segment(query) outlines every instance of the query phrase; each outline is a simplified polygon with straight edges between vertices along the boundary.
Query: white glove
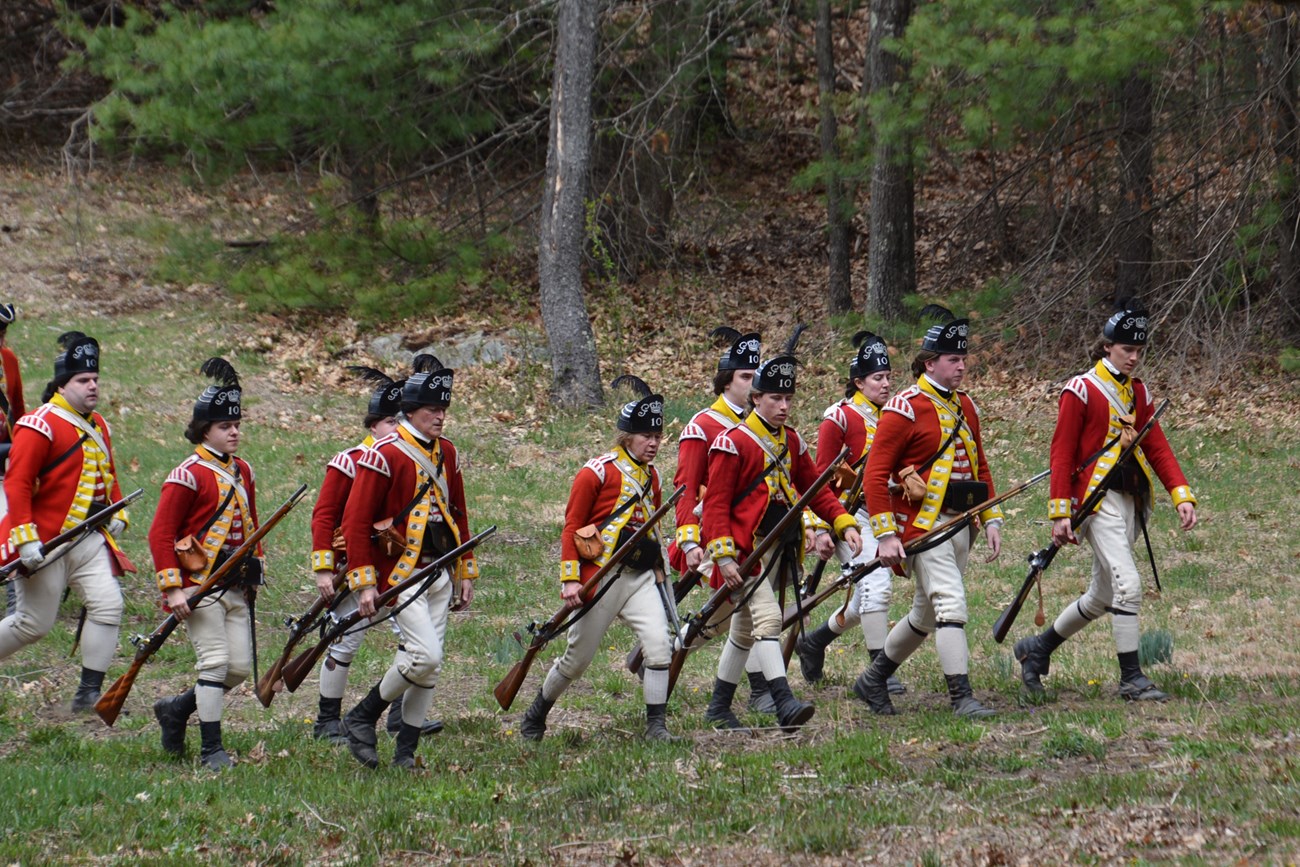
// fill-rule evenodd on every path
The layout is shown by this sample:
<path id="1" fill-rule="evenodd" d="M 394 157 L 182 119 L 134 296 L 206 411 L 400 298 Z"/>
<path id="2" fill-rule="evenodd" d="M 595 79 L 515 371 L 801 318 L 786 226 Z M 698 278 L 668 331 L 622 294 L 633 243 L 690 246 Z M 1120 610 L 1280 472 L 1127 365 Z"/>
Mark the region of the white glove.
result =
<path id="1" fill-rule="evenodd" d="M 40 567 L 45 560 L 45 556 L 42 550 L 42 543 L 38 541 L 32 541 L 22 544 L 19 548 L 19 554 L 22 565 L 30 572 L 34 571 Z"/>
<path id="2" fill-rule="evenodd" d="M 127 525 L 120 518 L 112 518 L 105 527 L 109 535 L 116 538 L 126 531 Z"/>

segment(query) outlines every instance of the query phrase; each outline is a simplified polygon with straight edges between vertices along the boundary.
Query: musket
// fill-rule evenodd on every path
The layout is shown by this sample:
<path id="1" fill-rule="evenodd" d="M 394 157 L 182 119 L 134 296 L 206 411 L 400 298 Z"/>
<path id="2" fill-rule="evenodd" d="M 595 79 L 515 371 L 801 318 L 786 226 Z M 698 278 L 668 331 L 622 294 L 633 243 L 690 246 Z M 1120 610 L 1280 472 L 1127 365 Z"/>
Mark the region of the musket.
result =
<path id="1" fill-rule="evenodd" d="M 965 511 L 907 543 L 904 547 L 905 556 L 911 556 L 941 544 L 963 529 L 981 513 L 1017 496 L 1049 476 L 1051 471 L 1048 469 L 1013 487 Z M 788 629 L 800 620 L 800 609 L 803 615 L 814 609 L 845 587 L 855 584 L 864 577 L 883 565 L 879 556 L 870 560 L 844 569 L 835 582 L 819 593 L 805 596 L 798 607 L 793 605 L 787 608 L 783 615 L 783 630 Z"/>
<path id="2" fill-rule="evenodd" d="M 690 569 L 673 583 L 673 615 L 676 620 L 676 609 L 693 588 L 699 584 L 703 576 L 697 569 Z M 643 648 L 638 641 L 629 652 L 625 660 L 625 666 L 628 671 L 640 677 L 644 665 L 643 656 Z M 680 627 L 677 634 L 680 636 Z"/>
<path id="3" fill-rule="evenodd" d="M 1126 462 L 1133 456 L 1137 448 L 1169 405 L 1169 400 L 1164 400 L 1126 448 L 1122 450 L 1115 462 L 1091 493 L 1070 516 L 1071 532 L 1077 532 L 1094 512 Z M 1004 641 L 1035 583 L 1039 581 L 1044 570 L 1050 565 L 1061 547 L 1054 541 L 1047 546 L 1030 554 L 1028 558 L 1029 568 L 1027 575 L 1012 601 L 1005 607 L 995 622 L 993 632 L 994 641 L 1000 644 Z M 1086 462 L 1091 464 L 1095 458 Z"/>
<path id="4" fill-rule="evenodd" d="M 756 546 L 739 566 L 739 573 L 745 581 L 742 587 L 733 589 L 724 585 L 716 590 L 697 614 L 688 619 L 681 645 L 674 653 L 670 664 L 668 694 L 672 692 L 693 642 L 708 624 L 709 620 L 732 594 L 744 592 L 751 581 L 762 580 L 762 576 L 750 577 L 761 561 L 763 556 L 778 542 L 789 527 L 796 521 L 802 520 L 802 513 L 812 500 L 830 480 L 838 464 L 846 457 L 848 450 L 846 445 L 791 507 L 775 526 Z"/>
<path id="5" fill-rule="evenodd" d="M 136 489 L 132 493 L 109 505 L 41 545 L 41 552 L 44 557 L 53 554 L 60 556 L 94 531 L 106 526 L 118 513 L 143 495 L 143 489 Z M 0 567 L 0 585 L 30 574 L 22 564 L 20 558 L 16 558 Z M 42 567 L 54 561 L 50 560 L 42 563 Z"/>
<path id="6" fill-rule="evenodd" d="M 180 619 L 173 612 L 147 636 L 137 635 L 131 640 L 138 650 L 128 670 L 112 684 L 95 705 L 96 712 L 107 725 L 113 726 L 144 663 L 155 654 L 180 623 Z M 194 594 L 187 600 L 191 607 L 207 597 L 225 591 L 238 574 L 243 560 L 255 550 L 258 544 L 297 504 L 307 491 L 307 485 L 302 485 L 260 526 L 245 538 L 244 542 L 218 567 L 213 569 Z"/>
<path id="7" fill-rule="evenodd" d="M 311 607 L 299 617 L 286 617 L 283 624 L 290 629 L 290 635 L 280 655 L 256 684 L 256 695 L 264 707 L 269 707 L 276 694 L 285 688 L 281 676 L 281 671 L 291 658 L 294 650 L 300 641 L 320 624 L 322 616 L 331 611 L 348 595 L 345 573 L 341 572 L 333 576 L 335 594 L 333 598 L 328 600 L 318 594 Z"/>
<path id="8" fill-rule="evenodd" d="M 355 609 L 347 615 L 333 620 L 330 626 L 324 630 L 318 642 L 282 666 L 279 673 L 285 690 L 295 692 L 328 647 L 366 618 L 361 615 L 359 609 Z M 492 525 L 439 557 L 429 564 L 412 573 L 407 578 L 379 593 L 375 600 L 376 613 L 409 589 L 432 579 L 442 570 L 473 549 L 496 532 L 497 527 Z"/>
<path id="9" fill-rule="evenodd" d="M 581 586 L 578 598 L 588 600 L 570 617 L 571 608 L 563 605 L 544 625 L 531 624 L 528 629 L 534 635 L 523 655 L 507 673 L 494 689 L 494 696 L 503 711 L 510 708 L 537 655 L 543 647 L 580 618 L 593 607 L 610 584 L 593 594 L 600 583 L 640 542 L 675 504 L 685 491 L 685 485 L 680 485 L 668 499 L 650 515 L 629 539 L 612 552 L 608 560 Z"/>
<path id="10" fill-rule="evenodd" d="M 847 514 L 854 517 L 861 507 L 863 496 L 863 487 L 866 463 L 866 451 L 853 466 L 857 469 L 854 481 L 848 490 L 844 500 L 844 507 Z M 807 581 L 804 590 L 804 596 L 810 596 L 816 592 L 822 579 L 828 560 L 819 560 Z"/>

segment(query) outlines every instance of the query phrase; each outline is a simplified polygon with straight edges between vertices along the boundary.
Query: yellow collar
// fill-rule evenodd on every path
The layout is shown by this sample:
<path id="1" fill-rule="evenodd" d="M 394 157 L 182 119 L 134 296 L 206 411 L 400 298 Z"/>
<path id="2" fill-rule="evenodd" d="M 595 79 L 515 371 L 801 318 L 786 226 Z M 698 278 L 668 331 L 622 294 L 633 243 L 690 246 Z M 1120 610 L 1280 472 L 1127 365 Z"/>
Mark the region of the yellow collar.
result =
<path id="1" fill-rule="evenodd" d="M 62 394 L 55 393 L 48 402 L 66 411 L 77 415 L 89 421 L 93 424 L 93 411 L 89 413 L 85 413 L 75 410 Z"/>
<path id="2" fill-rule="evenodd" d="M 220 457 L 217 453 L 204 445 L 200 444 L 195 449 L 196 454 L 202 459 L 227 469 L 232 464 L 234 459 L 232 455 L 228 455 L 224 458 Z"/>
<path id="3" fill-rule="evenodd" d="M 621 470 L 632 469 L 634 478 L 642 487 L 650 481 L 650 466 L 637 461 L 623 446 L 615 446 L 614 452 Z"/>
<path id="4" fill-rule="evenodd" d="M 373 435 L 368 434 L 361 443 L 361 446 L 366 447 L 371 447 L 375 444 L 375 439 Z"/>
<path id="5" fill-rule="evenodd" d="M 928 376 L 923 375 L 918 378 L 917 385 L 921 391 L 935 399 L 943 402 L 953 408 L 955 413 L 960 406 L 958 394 L 960 393 L 956 390 L 951 391 L 951 398 L 945 398 L 939 391 L 937 386 L 930 380 Z"/>
<path id="6" fill-rule="evenodd" d="M 709 408 L 729 419 L 734 424 L 739 424 L 745 415 L 738 413 L 724 396 L 720 395 Z"/>
<path id="7" fill-rule="evenodd" d="M 438 444 L 436 439 L 432 441 L 430 445 L 426 446 L 424 438 L 417 433 L 404 419 L 399 425 L 397 429 L 397 434 L 402 438 L 412 445 L 432 455 L 437 454 Z"/>
<path id="8" fill-rule="evenodd" d="M 1118 375 L 1111 369 L 1104 359 L 1098 361 L 1094 369 L 1095 375 L 1103 382 L 1113 387 L 1127 406 L 1132 406 L 1134 402 L 1133 382 L 1132 377 L 1126 377 L 1125 381 L 1121 382 Z"/>
<path id="9" fill-rule="evenodd" d="M 746 426 L 764 440 L 775 445 L 777 449 L 784 447 L 786 440 L 786 430 L 784 425 L 780 426 L 775 435 L 769 428 L 767 424 L 757 412 L 750 412 L 744 421 Z"/>
<path id="10" fill-rule="evenodd" d="M 858 406 L 865 406 L 878 413 L 881 407 L 869 399 L 860 391 L 855 391 L 851 401 Z"/>

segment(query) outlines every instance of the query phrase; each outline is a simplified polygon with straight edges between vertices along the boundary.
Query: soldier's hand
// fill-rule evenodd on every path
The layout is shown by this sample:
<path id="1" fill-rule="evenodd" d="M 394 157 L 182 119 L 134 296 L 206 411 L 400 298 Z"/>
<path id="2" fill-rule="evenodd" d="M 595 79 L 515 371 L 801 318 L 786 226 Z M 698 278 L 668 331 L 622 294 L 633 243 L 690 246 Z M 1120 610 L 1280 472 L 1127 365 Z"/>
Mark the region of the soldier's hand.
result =
<path id="1" fill-rule="evenodd" d="M 835 549 L 835 540 L 831 533 L 824 531 L 820 531 L 814 534 L 814 543 L 812 550 L 818 558 L 824 561 L 829 560 L 834 553 Z"/>
<path id="2" fill-rule="evenodd" d="M 998 558 L 1001 548 L 1000 523 L 995 522 L 989 524 L 986 528 L 986 534 L 991 552 L 989 556 L 985 558 L 984 562 L 992 562 Z"/>
<path id="3" fill-rule="evenodd" d="M 38 569 L 44 562 L 45 556 L 42 550 L 42 543 L 38 541 L 31 541 L 22 544 L 19 548 L 19 554 L 21 562 L 24 567 L 29 573 Z"/>
<path id="4" fill-rule="evenodd" d="M 859 531 L 854 527 L 848 527 L 844 533 L 844 540 L 849 546 L 853 556 L 856 557 L 861 554 L 862 548 L 862 540 Z"/>
<path id="5" fill-rule="evenodd" d="M 685 559 L 688 569 L 698 571 L 700 567 L 704 562 L 706 558 L 706 550 L 701 546 L 697 545 L 685 553 Z"/>
<path id="6" fill-rule="evenodd" d="M 1190 502 L 1183 502 L 1176 508 L 1179 516 L 1182 530 L 1186 531 L 1191 529 L 1197 524 L 1197 516 L 1195 506 Z"/>
<path id="7" fill-rule="evenodd" d="M 563 581 L 561 588 L 561 597 L 566 610 L 571 610 L 581 606 L 582 602 L 581 597 L 581 582 L 577 581 Z"/>
<path id="8" fill-rule="evenodd" d="M 125 522 L 118 518 L 112 518 L 108 523 L 106 527 L 107 533 L 115 539 L 123 534 L 127 527 Z"/>
<path id="9" fill-rule="evenodd" d="M 173 614 L 180 621 L 184 621 L 192 612 L 188 602 L 188 598 L 181 588 L 171 588 L 166 593 L 166 598 L 168 606 Z"/>
<path id="10" fill-rule="evenodd" d="M 733 561 L 717 565 L 720 572 L 725 586 L 732 590 L 740 588 L 744 583 L 744 579 L 739 570 L 738 564 Z"/>
<path id="11" fill-rule="evenodd" d="M 333 600 L 335 596 L 334 579 L 334 574 L 333 570 L 327 569 L 323 569 L 314 571 L 314 577 L 317 589 L 321 597 L 324 601 L 329 602 Z"/>
<path id="12" fill-rule="evenodd" d="M 894 534 L 880 540 L 877 553 L 883 565 L 890 567 L 902 563 L 906 556 L 903 544 L 898 534 Z"/>
<path id="13" fill-rule="evenodd" d="M 473 581 L 466 579 L 462 579 L 460 583 L 460 590 L 459 601 L 452 606 L 451 610 L 456 611 L 461 611 L 467 609 L 470 605 L 474 597 Z"/>
<path id="14" fill-rule="evenodd" d="M 1077 541 L 1076 537 L 1071 527 L 1071 522 L 1070 518 L 1058 518 L 1053 521 L 1052 528 L 1052 541 L 1058 547 L 1062 547 L 1068 543 Z"/>
<path id="15" fill-rule="evenodd" d="M 361 617 L 366 618 L 373 617 L 377 611 L 376 602 L 379 594 L 376 588 L 372 586 L 363 588 L 360 592 L 358 603 L 358 612 Z"/>

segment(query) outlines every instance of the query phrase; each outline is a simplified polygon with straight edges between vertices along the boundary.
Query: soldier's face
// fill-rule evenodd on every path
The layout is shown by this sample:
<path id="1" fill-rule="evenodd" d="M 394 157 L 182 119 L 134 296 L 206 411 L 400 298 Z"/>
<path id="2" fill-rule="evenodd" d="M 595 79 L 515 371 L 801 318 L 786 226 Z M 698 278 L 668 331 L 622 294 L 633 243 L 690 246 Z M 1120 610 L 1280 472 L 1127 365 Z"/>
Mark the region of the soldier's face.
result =
<path id="1" fill-rule="evenodd" d="M 966 367 L 966 355 L 945 354 L 926 362 L 926 371 L 933 380 L 944 389 L 952 390 L 958 388 L 963 380 Z"/>
<path id="2" fill-rule="evenodd" d="M 755 410 L 764 420 L 773 425 L 784 425 L 788 419 L 792 404 L 793 394 L 760 393 L 753 396 Z"/>
<path id="3" fill-rule="evenodd" d="M 90 412 L 97 406 L 99 398 L 98 381 L 98 373 L 82 373 L 74 376 L 69 382 L 59 389 L 59 392 L 77 412 L 84 413 Z"/>
<path id="4" fill-rule="evenodd" d="M 410 423 L 424 438 L 432 440 L 440 436 L 443 430 L 447 411 L 447 407 L 421 406 L 408 416 Z"/>
<path id="5" fill-rule="evenodd" d="M 1135 345 L 1112 343 L 1106 350 L 1108 360 L 1118 371 L 1125 375 L 1131 375 L 1138 366 L 1142 358 L 1144 347 L 1140 345 Z"/>
<path id="6" fill-rule="evenodd" d="M 737 370 L 733 372 L 731 381 L 724 389 L 723 394 L 733 405 L 743 407 L 747 400 L 755 374 L 755 370 Z"/>
<path id="7" fill-rule="evenodd" d="M 398 419 L 394 416 L 389 416 L 373 424 L 369 429 L 370 433 L 376 440 L 393 433 L 397 429 Z"/>
<path id="8" fill-rule="evenodd" d="M 855 385 L 866 398 L 878 406 L 883 406 L 888 399 L 891 391 L 891 377 L 889 371 L 878 371 L 866 377 L 860 378 L 854 380 Z"/>
<path id="9" fill-rule="evenodd" d="M 647 434 L 637 433 L 632 435 L 628 447 L 628 451 L 634 459 L 642 463 L 648 463 L 654 460 L 660 447 L 662 439 L 662 434 Z"/>
<path id="10" fill-rule="evenodd" d="M 204 444 L 214 450 L 229 455 L 236 453 L 239 447 L 241 436 L 240 421 L 220 421 L 212 423 L 204 437 Z"/>

